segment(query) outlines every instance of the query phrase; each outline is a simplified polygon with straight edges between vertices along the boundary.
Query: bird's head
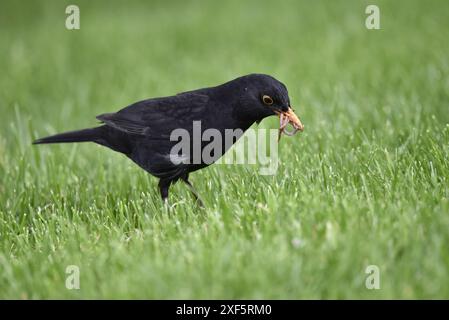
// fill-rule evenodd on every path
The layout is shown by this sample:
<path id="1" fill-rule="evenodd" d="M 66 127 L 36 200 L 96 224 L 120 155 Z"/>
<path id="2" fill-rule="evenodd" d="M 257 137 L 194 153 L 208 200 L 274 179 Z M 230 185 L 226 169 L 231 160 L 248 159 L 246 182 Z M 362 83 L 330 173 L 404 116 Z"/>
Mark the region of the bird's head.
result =
<path id="1" fill-rule="evenodd" d="M 276 115 L 280 117 L 280 133 L 284 133 L 291 135 L 299 131 L 303 131 L 304 127 L 298 117 L 294 112 L 290 104 L 290 100 L 286 86 L 282 83 L 269 75 L 259 74 L 252 74 L 233 80 L 241 83 L 240 87 L 242 92 L 237 112 L 239 117 L 246 120 L 258 123 L 268 116 Z M 286 126 L 290 123 L 294 127 L 294 132 L 285 131 Z"/>

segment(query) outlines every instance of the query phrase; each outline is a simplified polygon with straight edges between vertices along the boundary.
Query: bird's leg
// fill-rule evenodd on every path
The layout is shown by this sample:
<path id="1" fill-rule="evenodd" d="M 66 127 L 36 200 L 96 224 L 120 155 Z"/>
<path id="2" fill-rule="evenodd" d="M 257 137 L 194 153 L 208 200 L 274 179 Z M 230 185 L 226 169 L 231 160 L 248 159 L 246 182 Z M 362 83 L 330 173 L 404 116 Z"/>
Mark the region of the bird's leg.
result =
<path id="1" fill-rule="evenodd" d="M 164 203 L 165 204 L 167 205 L 168 203 L 168 199 L 169 189 L 171 182 L 172 181 L 169 181 L 161 179 L 158 184 L 161 196 Z"/>
<path id="2" fill-rule="evenodd" d="M 193 186 L 188 179 L 188 175 L 182 177 L 182 181 L 184 181 L 187 185 L 192 193 L 194 195 L 195 199 L 200 207 L 203 208 L 205 207 L 204 204 L 199 195 Z"/>

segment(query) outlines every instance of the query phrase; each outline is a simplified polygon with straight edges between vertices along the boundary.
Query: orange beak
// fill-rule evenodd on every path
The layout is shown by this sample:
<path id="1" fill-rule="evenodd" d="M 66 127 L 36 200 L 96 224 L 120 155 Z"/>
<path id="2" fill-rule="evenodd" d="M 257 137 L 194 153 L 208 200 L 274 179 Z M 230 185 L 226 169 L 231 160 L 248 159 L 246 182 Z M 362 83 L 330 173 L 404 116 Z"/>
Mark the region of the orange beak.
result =
<path id="1" fill-rule="evenodd" d="M 278 140 L 280 140 L 282 133 L 284 133 L 289 136 L 293 136 L 298 131 L 302 131 L 304 130 L 304 126 L 298 117 L 294 112 L 290 106 L 286 112 L 275 112 L 279 115 L 280 119 L 279 137 Z M 287 131 L 286 128 L 288 124 L 292 125 L 294 130 L 292 131 Z"/>

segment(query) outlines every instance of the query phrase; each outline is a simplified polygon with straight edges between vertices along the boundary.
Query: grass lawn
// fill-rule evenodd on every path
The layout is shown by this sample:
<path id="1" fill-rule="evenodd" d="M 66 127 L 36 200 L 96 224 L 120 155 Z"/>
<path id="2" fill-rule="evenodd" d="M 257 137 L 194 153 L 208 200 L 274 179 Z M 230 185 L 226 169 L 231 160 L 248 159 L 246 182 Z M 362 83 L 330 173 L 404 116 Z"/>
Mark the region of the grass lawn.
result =
<path id="1" fill-rule="evenodd" d="M 276 298 L 449 298 L 449 1 L 192 1 L 115 2 L 105 1 L 5 1 L 0 8 L 0 298 Z M 279 148 L 280 165 L 275 176 L 260 176 L 258 166 L 213 166 L 190 175 L 208 208 L 199 210 L 184 184 L 175 184 L 170 195 L 172 210 L 166 211 L 160 200 L 156 180 L 121 155 L 94 144 L 31 146 L 32 139 L 59 132 L 96 125 L 95 115 L 115 111 L 135 101 L 213 85 L 253 72 L 272 74 L 288 86 L 293 106 L 305 125 L 304 133 L 282 139 Z M 65 7 L 77 3 L 81 13 L 81 30 L 65 29 Z M 367 4 L 379 5 L 381 30 L 368 30 L 365 26 Z M 380 290 L 368 290 L 365 285 L 367 266 L 376 264 L 380 271 Z M 65 286 L 69 264 L 80 267 L 80 290 L 68 290 Z M 273 117 L 262 121 L 262 128 L 278 128 L 278 120 Z"/>

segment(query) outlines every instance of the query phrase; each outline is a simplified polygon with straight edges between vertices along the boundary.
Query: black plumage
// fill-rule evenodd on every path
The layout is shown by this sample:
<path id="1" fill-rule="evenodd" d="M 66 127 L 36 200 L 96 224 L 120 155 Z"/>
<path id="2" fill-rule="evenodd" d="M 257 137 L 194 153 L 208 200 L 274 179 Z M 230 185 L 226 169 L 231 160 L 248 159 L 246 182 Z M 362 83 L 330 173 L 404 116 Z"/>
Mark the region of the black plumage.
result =
<path id="1" fill-rule="evenodd" d="M 163 199 L 167 198 L 170 185 L 180 179 L 185 182 L 199 199 L 188 179 L 189 173 L 209 165 L 209 163 L 189 161 L 189 163 L 174 163 L 170 158 L 170 151 L 177 142 L 170 140 L 170 135 L 175 129 L 182 128 L 192 133 L 193 121 L 201 121 L 201 131 L 211 128 L 217 129 L 224 136 L 225 129 L 240 129 L 245 132 L 254 122 L 259 122 L 267 116 L 278 115 L 288 117 L 288 121 L 298 130 L 303 130 L 302 125 L 291 109 L 287 88 L 280 82 L 271 76 L 259 74 L 250 74 L 218 86 L 181 93 L 173 96 L 144 100 L 130 105 L 115 113 L 102 114 L 96 118 L 104 124 L 99 127 L 63 133 L 36 140 L 33 144 L 79 142 L 94 142 L 124 154 L 149 173 L 159 178 L 159 188 Z M 222 154 L 215 155 L 218 159 L 227 149 L 223 144 Z M 193 154 L 186 155 L 192 160 Z M 206 144 L 202 142 L 201 149 Z"/>

